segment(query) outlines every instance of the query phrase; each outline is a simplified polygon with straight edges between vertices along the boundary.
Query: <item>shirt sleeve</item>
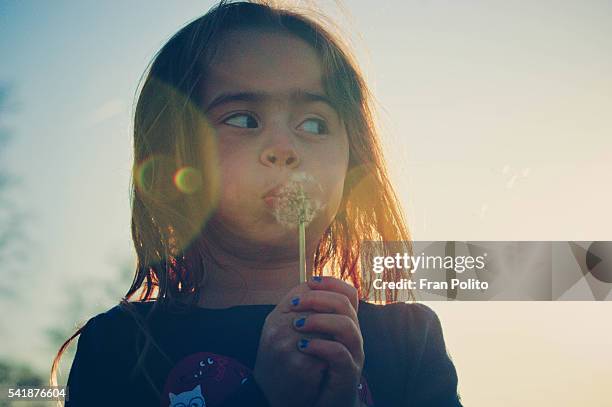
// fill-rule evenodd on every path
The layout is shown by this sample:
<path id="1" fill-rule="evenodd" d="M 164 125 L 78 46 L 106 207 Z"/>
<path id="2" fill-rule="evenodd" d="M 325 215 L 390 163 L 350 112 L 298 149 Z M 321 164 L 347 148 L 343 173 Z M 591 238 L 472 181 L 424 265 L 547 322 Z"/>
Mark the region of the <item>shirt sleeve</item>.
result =
<path id="1" fill-rule="evenodd" d="M 104 345 L 105 335 L 100 323 L 101 316 L 96 316 L 88 321 L 81 332 L 78 340 L 76 353 L 71 367 L 67 384 L 67 397 L 64 407 L 92 407 L 113 405 L 112 394 L 117 394 L 116 383 L 112 381 L 113 373 L 108 352 Z"/>
<path id="2" fill-rule="evenodd" d="M 461 399 L 457 391 L 458 378 L 455 367 L 446 349 L 442 328 L 439 318 L 433 310 L 424 304 L 416 303 L 415 305 L 423 311 L 427 325 L 424 347 L 418 364 L 416 376 L 408 396 L 411 401 L 410 406 L 419 407 L 462 407 Z"/>

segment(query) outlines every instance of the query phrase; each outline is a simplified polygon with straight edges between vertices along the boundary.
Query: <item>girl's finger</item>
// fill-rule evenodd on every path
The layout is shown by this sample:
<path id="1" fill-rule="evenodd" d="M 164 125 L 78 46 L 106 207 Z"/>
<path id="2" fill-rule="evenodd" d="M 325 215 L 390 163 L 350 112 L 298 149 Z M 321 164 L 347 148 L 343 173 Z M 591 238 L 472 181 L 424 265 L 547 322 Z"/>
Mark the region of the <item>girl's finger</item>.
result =
<path id="1" fill-rule="evenodd" d="M 345 295 L 330 291 L 319 291 L 311 290 L 304 293 L 291 299 L 289 306 L 289 311 L 293 312 L 308 311 L 312 311 L 326 313 L 332 313 L 345 315 L 349 317 L 358 324 L 357 312 Z"/>
<path id="2" fill-rule="evenodd" d="M 345 315 L 315 313 L 307 316 L 298 316 L 293 322 L 294 329 L 299 332 L 312 332 L 323 333 L 331 335 L 330 339 L 342 343 L 349 351 L 353 359 L 358 365 L 362 365 L 364 359 L 363 342 L 362 336 L 359 328 L 352 319 Z"/>
<path id="3" fill-rule="evenodd" d="M 308 280 L 308 286 L 314 290 L 326 290 L 336 292 L 345 295 L 356 310 L 358 310 L 359 299 L 357 289 L 351 285 L 339 279 L 333 277 L 315 276 Z"/>
<path id="4" fill-rule="evenodd" d="M 297 341 L 297 347 L 300 352 L 314 356 L 327 362 L 329 369 L 344 376 L 358 373 L 360 369 L 359 365 L 354 361 L 352 355 L 344 345 L 340 342 L 316 338 L 307 339 L 303 338 Z"/>

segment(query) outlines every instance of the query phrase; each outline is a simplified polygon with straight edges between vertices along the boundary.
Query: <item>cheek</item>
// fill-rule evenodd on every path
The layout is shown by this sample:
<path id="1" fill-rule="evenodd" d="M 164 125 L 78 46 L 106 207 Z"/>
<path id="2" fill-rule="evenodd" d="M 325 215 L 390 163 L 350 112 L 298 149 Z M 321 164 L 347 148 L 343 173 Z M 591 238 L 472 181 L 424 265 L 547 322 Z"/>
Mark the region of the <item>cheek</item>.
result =
<path id="1" fill-rule="evenodd" d="M 329 203 L 332 213 L 330 214 L 332 218 L 336 215 L 337 211 L 342 200 L 343 195 L 344 177 L 343 173 L 342 176 L 338 177 L 337 181 L 333 186 L 330 192 L 330 203 Z"/>
<path id="2" fill-rule="evenodd" d="M 221 197 L 221 203 L 226 205 L 233 205 L 241 199 L 240 191 L 244 191 L 244 184 L 248 183 L 247 179 L 248 173 L 245 167 L 246 161 L 242 152 L 237 146 L 230 144 L 221 142 L 219 144 L 219 165 L 220 171 Z"/>
<path id="3" fill-rule="evenodd" d="M 235 233 L 242 233 L 246 224 L 250 222 L 247 216 L 248 212 L 248 199 L 244 196 L 249 183 L 241 172 L 241 168 L 233 163 L 232 165 L 224 164 L 220 165 L 221 175 L 220 195 L 216 217 L 224 226 Z"/>
<path id="4" fill-rule="evenodd" d="M 221 182 L 220 203 L 227 209 L 234 207 L 239 206 L 243 198 L 244 198 L 245 186 L 248 186 L 247 181 L 240 165 L 234 163 L 234 164 L 221 165 Z"/>
<path id="5" fill-rule="evenodd" d="M 323 188 L 326 205 L 325 212 L 326 221 L 331 222 L 336 214 L 342 199 L 343 193 L 344 183 L 346 172 L 346 166 L 342 163 L 335 163 L 331 166 L 328 166 L 323 173 L 321 173 L 319 179 L 324 180 Z"/>
<path id="6" fill-rule="evenodd" d="M 258 200 L 260 200 L 258 186 L 262 183 L 257 180 L 260 176 L 253 165 L 254 159 L 249 157 L 247 151 L 236 149 L 236 150 L 223 155 L 220 164 L 220 196 L 217 214 L 219 221 L 227 228 L 237 234 L 245 233 L 254 236 L 258 234 L 256 227 L 260 223 Z"/>
<path id="7" fill-rule="evenodd" d="M 345 179 L 348 167 L 349 153 L 348 140 L 344 134 L 340 142 L 328 145 L 326 149 L 320 151 L 318 155 L 318 179 L 322 181 L 325 199 L 327 205 L 325 210 L 327 220 L 331 222 L 335 216 L 342 199 Z"/>

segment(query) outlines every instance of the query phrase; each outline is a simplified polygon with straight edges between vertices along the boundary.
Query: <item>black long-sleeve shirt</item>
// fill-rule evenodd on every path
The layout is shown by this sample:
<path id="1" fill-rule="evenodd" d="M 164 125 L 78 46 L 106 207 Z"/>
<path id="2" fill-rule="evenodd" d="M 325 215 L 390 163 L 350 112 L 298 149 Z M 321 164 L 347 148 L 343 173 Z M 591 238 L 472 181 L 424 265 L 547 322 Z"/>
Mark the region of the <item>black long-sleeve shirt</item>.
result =
<path id="1" fill-rule="evenodd" d="M 119 306 L 89 319 L 81 334 L 67 384 L 69 395 L 65 407 L 126 406 L 204 406 L 209 407 L 268 406 L 263 393 L 251 375 L 265 318 L 276 305 L 241 305 L 223 309 L 209 309 L 193 307 L 182 313 L 166 311 L 156 314 L 148 323 L 151 333 L 165 356 L 153 346 L 144 361 L 150 380 L 139 370 L 131 375 L 138 356 L 137 336 L 139 329 L 133 318 Z M 439 319 L 432 309 L 421 303 L 394 303 L 383 306 L 359 301 L 358 317 L 364 342 L 365 361 L 360 383 L 356 391 L 365 405 L 380 407 L 420 406 L 461 407 L 457 386 L 456 370 L 447 352 Z M 139 314 L 144 315 L 150 310 L 152 303 L 133 303 Z"/>

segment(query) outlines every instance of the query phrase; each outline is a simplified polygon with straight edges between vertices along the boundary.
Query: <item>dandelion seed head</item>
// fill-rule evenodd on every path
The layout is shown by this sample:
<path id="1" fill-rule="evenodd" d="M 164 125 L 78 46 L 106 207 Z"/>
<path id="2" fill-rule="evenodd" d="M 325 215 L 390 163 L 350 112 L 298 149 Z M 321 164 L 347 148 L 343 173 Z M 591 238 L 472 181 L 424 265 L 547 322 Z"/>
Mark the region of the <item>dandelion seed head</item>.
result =
<path id="1" fill-rule="evenodd" d="M 313 220 L 316 215 L 324 206 L 320 201 L 311 197 L 306 191 L 306 185 L 311 184 L 316 188 L 321 190 L 321 186 L 315 181 L 314 177 L 303 172 L 298 173 L 294 173 L 287 184 L 279 191 L 278 198 L 278 203 L 273 212 L 275 217 L 279 223 L 289 228 L 296 228 L 302 218 L 306 226 Z"/>

